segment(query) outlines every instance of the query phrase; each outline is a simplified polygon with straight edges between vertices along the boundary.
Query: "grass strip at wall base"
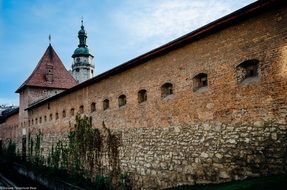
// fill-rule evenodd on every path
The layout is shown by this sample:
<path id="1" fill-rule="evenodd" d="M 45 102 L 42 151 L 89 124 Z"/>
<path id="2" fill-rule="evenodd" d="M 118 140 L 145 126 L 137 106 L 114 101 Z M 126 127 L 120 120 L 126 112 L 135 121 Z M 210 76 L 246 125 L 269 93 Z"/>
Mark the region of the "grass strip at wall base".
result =
<path id="1" fill-rule="evenodd" d="M 191 186 L 187 185 L 166 189 L 169 190 L 286 190 L 287 188 L 287 174 L 283 174 L 285 175 L 269 176 L 263 177 L 253 178 L 242 180 L 218 184 L 198 185 Z"/>

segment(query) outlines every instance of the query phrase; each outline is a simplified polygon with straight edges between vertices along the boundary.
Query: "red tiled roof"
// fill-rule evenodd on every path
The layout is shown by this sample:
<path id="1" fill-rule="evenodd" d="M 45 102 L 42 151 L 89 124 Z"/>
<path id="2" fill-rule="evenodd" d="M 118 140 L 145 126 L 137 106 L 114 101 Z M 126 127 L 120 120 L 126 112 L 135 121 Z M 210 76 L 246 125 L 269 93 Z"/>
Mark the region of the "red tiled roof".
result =
<path id="1" fill-rule="evenodd" d="M 51 88 L 64 89 L 68 89 L 76 85 L 77 84 L 75 80 L 69 72 L 68 72 L 58 56 L 51 45 L 52 44 L 50 44 L 36 67 L 32 73 L 28 78 L 16 91 L 16 93 L 18 93 L 24 88 L 28 86 L 39 87 Z M 53 68 L 51 70 L 52 79 L 50 81 L 47 77 L 47 73 L 49 68 Z"/>

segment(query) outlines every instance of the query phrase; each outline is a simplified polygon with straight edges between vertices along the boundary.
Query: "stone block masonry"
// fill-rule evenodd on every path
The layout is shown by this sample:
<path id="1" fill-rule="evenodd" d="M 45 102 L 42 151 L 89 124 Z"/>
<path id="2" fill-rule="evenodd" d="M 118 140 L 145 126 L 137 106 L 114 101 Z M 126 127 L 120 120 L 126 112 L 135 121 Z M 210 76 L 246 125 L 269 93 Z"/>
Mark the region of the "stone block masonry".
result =
<path id="1" fill-rule="evenodd" d="M 287 124 L 281 124 L 274 121 L 267 122 L 241 123 L 232 124 L 216 123 L 208 123 L 162 127 L 126 128 L 114 128 L 111 132 L 117 136 L 119 140 L 119 172 L 127 175 L 134 189 L 158 189 L 171 187 L 179 185 L 190 185 L 208 183 L 216 183 L 244 179 L 247 177 L 253 177 L 280 174 L 287 172 Z M 46 151 L 42 152 L 47 155 L 49 149 L 59 140 L 66 141 L 67 134 L 59 133 L 52 131 L 49 133 L 45 133 L 41 147 Z M 102 167 L 94 171 L 96 176 L 100 170 L 103 175 L 111 173 L 111 163 L 104 151 L 101 159 Z M 103 135 L 105 130 L 101 127 L 100 130 Z"/>
<path id="2" fill-rule="evenodd" d="M 120 170 L 129 174 L 131 181 L 136 189 L 156 189 L 185 184 L 208 183 L 215 183 L 248 177 L 282 173 L 286 173 L 287 127 L 287 9 L 286 3 L 278 4 L 279 0 L 274 0 L 274 5 L 243 18 L 239 19 L 235 22 L 184 45 L 147 60 L 144 63 L 98 80 L 80 85 L 28 109 L 27 132 L 33 134 L 38 130 L 42 131 L 44 152 L 60 139 L 64 139 L 74 122 L 76 113 L 85 114 L 92 118 L 94 128 L 102 129 L 102 122 L 113 132 L 120 136 L 121 142 L 119 149 Z M 259 0 L 258 4 L 265 2 Z"/>
<path id="3" fill-rule="evenodd" d="M 161 128 L 121 129 L 122 135 L 122 145 L 120 153 L 121 167 L 123 172 L 128 172 L 132 178 L 137 188 L 152 189 L 171 187 L 175 185 L 207 183 L 215 183 L 241 179 L 248 177 L 261 176 L 282 173 L 286 173 L 287 161 L 287 126 L 272 122 L 267 122 L 260 125 L 254 124 L 239 124 L 231 125 L 218 123 L 216 124 L 199 124 L 187 126 L 172 126 Z"/>

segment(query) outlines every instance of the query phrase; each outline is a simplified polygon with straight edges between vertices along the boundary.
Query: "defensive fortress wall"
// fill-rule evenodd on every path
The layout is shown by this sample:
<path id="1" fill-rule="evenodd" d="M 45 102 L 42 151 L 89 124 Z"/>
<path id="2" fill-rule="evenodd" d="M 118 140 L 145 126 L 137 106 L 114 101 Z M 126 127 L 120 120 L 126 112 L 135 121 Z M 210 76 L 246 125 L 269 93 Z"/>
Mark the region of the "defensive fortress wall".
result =
<path id="1" fill-rule="evenodd" d="M 120 140 L 119 155 L 121 172 L 129 172 L 135 187 L 142 187 L 146 189 L 169 187 L 175 185 L 226 181 L 254 176 L 285 173 L 287 164 L 287 90 L 287 5 L 282 1 L 261 1 L 204 27 L 192 33 L 144 55 L 42 102 L 29 106 L 29 126 L 27 131 L 32 134 L 41 129 L 44 140 L 42 146 L 46 149 L 59 139 L 66 137 L 77 113 L 92 116 L 93 127 L 103 130 L 102 123 L 114 133 L 118 135 Z"/>

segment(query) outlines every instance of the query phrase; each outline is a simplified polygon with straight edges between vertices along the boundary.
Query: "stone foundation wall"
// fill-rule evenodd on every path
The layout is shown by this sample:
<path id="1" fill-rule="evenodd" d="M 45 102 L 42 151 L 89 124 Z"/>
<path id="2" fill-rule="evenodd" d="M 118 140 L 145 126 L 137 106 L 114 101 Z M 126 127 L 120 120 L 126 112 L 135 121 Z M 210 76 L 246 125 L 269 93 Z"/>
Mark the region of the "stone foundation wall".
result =
<path id="1" fill-rule="evenodd" d="M 271 122 L 261 123 L 257 123 L 251 124 L 239 124 L 235 125 L 217 124 L 204 124 L 188 126 L 174 126 L 163 128 L 154 128 L 128 129 L 122 130 L 122 146 L 120 149 L 121 173 L 127 172 L 137 188 L 149 189 L 154 188 L 162 188 L 185 184 L 210 183 L 214 183 L 242 179 L 248 177 L 268 175 L 272 174 L 285 173 L 287 168 L 287 125 Z"/>
<path id="2" fill-rule="evenodd" d="M 44 136 L 43 148 L 45 152 L 50 147 L 58 140 L 65 138 L 75 119 L 75 114 L 70 113 L 72 109 L 76 113 L 80 111 L 93 118 L 93 127 L 101 129 L 103 120 L 112 131 L 121 134 L 120 158 L 121 172 L 128 172 L 135 187 L 147 189 L 168 187 L 173 185 L 228 181 L 232 179 L 240 179 L 248 176 L 265 175 L 286 172 L 286 146 L 287 104 L 287 6 L 276 6 L 225 28 L 172 51 L 147 61 L 143 64 L 97 82 L 78 89 L 29 110 L 26 123 L 27 131 L 33 133 L 40 129 Z M 258 75 L 243 82 L 239 83 L 236 68 L 245 61 L 254 59 L 259 60 Z M 200 73 L 207 73 L 208 86 L 201 90 L 194 91 L 196 86 L 193 79 Z M 173 87 L 173 93 L 163 98 L 161 92 L 161 86 L 166 83 L 171 83 Z M 138 92 L 143 89 L 147 90 L 147 101 L 139 103 L 138 98 Z M 127 105 L 119 106 L 118 99 L 121 95 L 126 95 Z M 104 99 L 109 99 L 110 105 L 109 109 L 104 109 L 103 104 Z M 96 110 L 91 110 L 91 105 L 95 105 Z M 22 112 L 20 108 L 20 121 Z"/>

